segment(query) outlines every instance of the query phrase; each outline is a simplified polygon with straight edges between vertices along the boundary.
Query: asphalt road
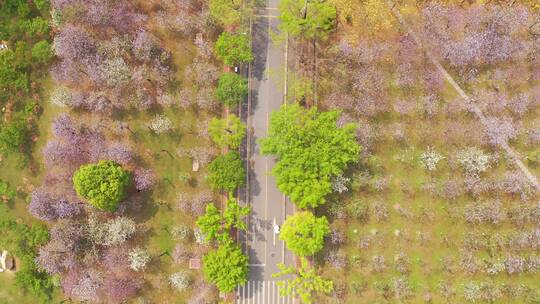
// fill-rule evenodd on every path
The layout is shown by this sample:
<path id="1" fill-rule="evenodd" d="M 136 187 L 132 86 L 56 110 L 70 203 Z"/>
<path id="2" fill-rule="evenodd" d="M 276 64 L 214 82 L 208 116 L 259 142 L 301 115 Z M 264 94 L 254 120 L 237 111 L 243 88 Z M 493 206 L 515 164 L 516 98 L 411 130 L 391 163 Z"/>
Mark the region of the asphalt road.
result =
<path id="1" fill-rule="evenodd" d="M 275 179 L 269 174 L 275 163 L 275 158 L 261 155 L 258 140 L 267 136 L 270 115 L 274 111 L 278 110 L 285 100 L 286 50 L 286 42 L 273 42 L 270 32 L 277 32 L 278 18 L 279 13 L 277 9 L 279 0 L 267 0 L 266 7 L 257 9 L 252 21 L 252 44 L 254 59 L 249 69 L 250 84 L 249 109 L 248 124 L 250 131 L 248 142 L 248 173 L 247 200 L 252 209 L 252 215 L 249 220 L 247 235 L 242 236 L 250 259 L 250 274 L 249 281 L 254 282 L 273 281 L 272 274 L 278 272 L 277 263 L 292 264 L 292 256 L 286 249 L 284 244 L 273 231 L 273 224 L 282 225 L 287 214 L 292 214 L 292 205 L 286 201 L 284 196 L 277 188 Z"/>

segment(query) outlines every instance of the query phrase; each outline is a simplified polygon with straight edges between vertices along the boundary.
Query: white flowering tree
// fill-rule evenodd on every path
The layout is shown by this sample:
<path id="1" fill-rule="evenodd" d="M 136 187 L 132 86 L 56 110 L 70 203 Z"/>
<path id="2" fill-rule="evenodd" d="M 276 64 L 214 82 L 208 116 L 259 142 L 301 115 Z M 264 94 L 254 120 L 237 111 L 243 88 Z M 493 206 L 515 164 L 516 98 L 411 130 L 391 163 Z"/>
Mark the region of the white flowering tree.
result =
<path id="1" fill-rule="evenodd" d="M 175 289 L 179 291 L 183 291 L 187 289 L 189 286 L 190 282 L 190 278 L 188 273 L 184 271 L 180 271 L 175 273 L 174 273 L 169 276 L 169 282 Z"/>
<path id="2" fill-rule="evenodd" d="M 344 175 L 338 175 L 332 179 L 332 190 L 341 194 L 341 193 L 349 191 L 348 190 L 348 185 L 350 184 L 350 180 L 352 179 L 342 176 Z"/>
<path id="3" fill-rule="evenodd" d="M 160 134 L 168 132 L 172 130 L 173 129 L 173 125 L 170 119 L 166 116 L 162 114 L 159 114 L 154 117 L 150 122 L 148 127 L 154 132 L 157 134 Z"/>
<path id="4" fill-rule="evenodd" d="M 445 157 L 440 154 L 433 149 L 432 147 L 428 147 L 426 151 L 421 154 L 420 159 L 420 160 L 422 164 L 428 171 L 432 171 L 436 170 L 437 166 L 437 165 L 441 160 L 445 158 Z"/>
<path id="5" fill-rule="evenodd" d="M 136 247 L 131 250 L 128 255 L 128 259 L 130 263 L 130 268 L 135 271 L 140 271 L 145 269 L 147 265 L 151 258 L 149 253 L 146 249 L 138 247 Z"/>
<path id="6" fill-rule="evenodd" d="M 464 169 L 468 174 L 478 174 L 484 172 L 490 168 L 492 159 L 490 155 L 485 153 L 478 148 L 474 147 L 470 147 L 463 150 L 459 151 L 457 155 L 457 159 Z"/>
<path id="7" fill-rule="evenodd" d="M 132 219 L 125 217 L 118 217 L 107 222 L 106 226 L 107 228 L 107 235 L 105 236 L 104 245 L 109 246 L 114 246 L 122 244 L 126 241 L 135 233 L 136 229 L 136 223 Z"/>

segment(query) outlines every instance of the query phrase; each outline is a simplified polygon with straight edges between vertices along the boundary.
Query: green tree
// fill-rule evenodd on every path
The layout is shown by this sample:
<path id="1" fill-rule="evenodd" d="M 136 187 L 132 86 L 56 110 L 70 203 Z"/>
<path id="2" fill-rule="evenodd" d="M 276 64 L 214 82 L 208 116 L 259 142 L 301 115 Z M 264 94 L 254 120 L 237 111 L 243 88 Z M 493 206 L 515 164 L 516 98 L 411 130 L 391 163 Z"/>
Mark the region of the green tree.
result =
<path id="1" fill-rule="evenodd" d="M 243 284 L 247 281 L 248 269 L 248 258 L 242 251 L 240 247 L 231 241 L 227 241 L 220 244 L 217 250 L 210 251 L 208 254 L 203 257 L 203 272 L 208 281 L 216 285 L 221 292 L 232 292 L 238 285 Z"/>
<path id="2" fill-rule="evenodd" d="M 37 224 L 30 226 L 20 223 L 11 216 L 8 211 L 6 205 L 0 204 L 0 230 L 3 233 L 0 239 L 0 248 L 7 250 L 12 254 L 19 258 L 19 263 L 18 270 L 15 275 L 15 282 L 18 288 L 31 294 L 38 298 L 40 303 L 50 303 L 53 287 L 51 277 L 44 272 L 38 270 L 35 261 L 37 248 L 43 245 L 49 241 L 49 234 L 45 225 Z"/>
<path id="3" fill-rule="evenodd" d="M 28 137 L 29 131 L 28 124 L 23 113 L 18 113 L 10 122 L 6 123 L 1 127 L 0 132 L 0 153 L 6 154 L 19 152 L 21 147 L 26 141 Z"/>
<path id="4" fill-rule="evenodd" d="M 4 92 L 14 93 L 21 90 L 28 93 L 29 87 L 29 79 L 28 74 L 24 67 L 18 66 L 17 58 L 14 51 L 10 49 L 6 50 L 0 51 L 0 90 Z"/>
<path id="5" fill-rule="evenodd" d="M 227 65 L 232 66 L 236 64 L 252 62 L 253 58 L 252 51 L 249 39 L 247 35 L 241 34 L 232 34 L 227 32 L 223 32 L 218 38 L 215 45 L 215 52 L 217 57 L 222 60 Z"/>
<path id="6" fill-rule="evenodd" d="M 111 212 L 116 210 L 118 203 L 125 198 L 127 189 L 131 183 L 131 175 L 115 162 L 107 160 L 102 160 L 97 163 L 85 165 L 81 166 L 75 173 L 73 177 L 73 181 L 75 189 L 78 195 L 88 200 L 95 207 L 99 209 Z"/>
<path id="7" fill-rule="evenodd" d="M 28 35 L 31 37 L 40 35 L 44 35 L 48 33 L 49 29 L 49 25 L 48 21 L 41 17 L 37 17 L 32 19 L 23 21 L 21 25 L 21 29 Z"/>
<path id="8" fill-rule="evenodd" d="M 34 3 L 38 10 L 45 13 L 48 13 L 50 4 L 49 0 L 33 0 Z"/>
<path id="9" fill-rule="evenodd" d="M 283 22 L 279 25 L 281 30 L 288 33 L 292 36 L 302 36 L 309 39 L 315 38 L 320 39 L 326 39 L 329 33 L 334 27 L 337 13 L 333 4 L 324 0 L 281 0 L 279 6 L 281 14 L 279 18 Z"/>
<path id="10" fill-rule="evenodd" d="M 236 105 L 242 102 L 248 93 L 248 84 L 246 79 L 241 76 L 234 73 L 223 73 L 220 77 L 218 81 L 218 85 L 216 91 L 216 96 L 218 100 L 227 106 L 231 107 Z"/>
<path id="11" fill-rule="evenodd" d="M 280 237 L 286 244 L 287 248 L 297 255 L 300 256 L 312 256 L 323 248 L 324 244 L 324 238 L 330 231 L 328 220 L 324 217 L 317 217 L 307 210 L 302 212 L 299 212 L 287 218 L 283 225 L 280 233 Z"/>
<path id="12" fill-rule="evenodd" d="M 241 18 L 242 14 L 242 1 L 238 0 L 210 0 L 209 7 L 212 17 L 225 26 L 235 25 L 240 23 Z"/>
<path id="13" fill-rule="evenodd" d="M 337 127 L 337 120 L 340 114 L 338 111 L 318 112 L 316 108 L 305 109 L 296 104 L 284 105 L 276 112 L 271 117 L 268 137 L 260 140 L 262 154 L 273 154 L 278 157 L 278 161 L 271 172 L 276 178 L 279 189 L 301 208 L 316 207 L 326 202 L 324 197 L 332 191 L 331 178 L 342 174 L 347 165 L 358 160 L 360 148 L 355 139 L 356 124 L 348 124 L 342 127 Z"/>
<path id="14" fill-rule="evenodd" d="M 217 144 L 221 147 L 228 147 L 232 149 L 236 149 L 241 145 L 242 140 L 245 136 L 246 128 L 245 124 L 243 124 L 239 117 L 231 113 L 229 116 L 223 119 L 214 118 L 209 122 L 208 129 L 211 139 Z"/>
<path id="15" fill-rule="evenodd" d="M 0 199 L 5 201 L 8 200 L 8 201 L 12 199 L 17 195 L 17 191 L 13 190 L 9 185 L 8 183 L 1 180 L 0 181 Z"/>
<path id="16" fill-rule="evenodd" d="M 207 205 L 205 214 L 199 217 L 196 222 L 197 226 L 205 236 L 205 240 L 210 241 L 215 239 L 221 242 L 225 242 L 231 239 L 229 233 L 232 227 L 242 230 L 246 230 L 245 217 L 250 213 L 250 208 L 246 206 L 240 206 L 237 200 L 231 197 L 227 200 L 225 209 L 222 214 L 219 209 L 212 203 Z"/>
<path id="17" fill-rule="evenodd" d="M 216 239 L 221 239 L 220 235 L 222 227 L 222 216 L 219 209 L 212 203 L 206 204 L 205 214 L 197 218 L 196 223 L 197 226 L 203 234 L 206 241 L 210 241 Z"/>
<path id="18" fill-rule="evenodd" d="M 247 228 L 245 220 L 245 217 L 248 216 L 251 210 L 249 206 L 240 206 L 237 200 L 232 197 L 230 197 L 226 204 L 226 208 L 223 214 L 223 219 L 224 223 L 223 225 L 225 229 L 229 230 L 234 227 L 234 228 L 246 231 Z"/>
<path id="19" fill-rule="evenodd" d="M 212 188 L 216 190 L 223 190 L 229 192 L 244 184 L 245 180 L 245 169 L 242 160 L 237 152 L 231 151 L 226 154 L 219 156 L 211 162 L 208 168 L 209 173 L 207 179 Z"/>
<path id="20" fill-rule="evenodd" d="M 297 269 L 294 267 L 288 267 L 283 264 L 278 264 L 280 271 L 279 273 L 273 274 L 273 277 L 278 277 L 285 276 L 285 280 L 278 281 L 277 283 L 280 288 L 280 292 L 282 296 L 286 296 L 291 295 L 296 298 L 300 298 L 303 304 L 309 304 L 313 303 L 314 294 L 318 292 L 327 293 L 327 294 L 333 291 L 333 282 L 323 278 L 317 274 L 316 269 L 311 267 L 305 258 L 301 258 L 301 266 Z"/>
<path id="21" fill-rule="evenodd" d="M 44 63 L 51 59 L 54 56 L 51 49 L 49 42 L 45 40 L 44 40 L 37 42 L 32 48 L 32 58 L 39 63 Z"/>

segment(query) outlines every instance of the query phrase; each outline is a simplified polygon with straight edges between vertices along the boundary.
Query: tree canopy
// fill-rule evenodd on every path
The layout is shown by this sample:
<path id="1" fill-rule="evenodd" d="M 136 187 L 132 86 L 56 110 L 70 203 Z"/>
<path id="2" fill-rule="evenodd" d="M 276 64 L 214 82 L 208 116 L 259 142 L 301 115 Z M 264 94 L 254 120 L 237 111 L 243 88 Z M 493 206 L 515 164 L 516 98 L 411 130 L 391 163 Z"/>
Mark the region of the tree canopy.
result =
<path id="1" fill-rule="evenodd" d="M 41 303 L 50 303 L 53 290 L 52 278 L 39 269 L 35 263 L 36 253 L 39 247 L 47 243 L 50 237 L 46 225 L 34 224 L 30 226 L 20 222 L 10 215 L 7 205 L 0 203 L 0 228 L 2 232 L 2 236 L 0 239 L 0 248 L 7 250 L 19 258 L 20 264 L 17 266 L 18 270 L 15 274 L 15 282 L 18 287 L 37 297 Z"/>
<path id="2" fill-rule="evenodd" d="M 248 257 L 242 252 L 241 247 L 228 240 L 227 242 L 221 243 L 217 249 L 209 252 L 208 254 L 203 257 L 203 272 L 208 281 L 216 285 L 221 292 L 232 292 L 239 284 L 243 284 L 247 281 L 248 267 Z"/>
<path id="3" fill-rule="evenodd" d="M 6 154 L 19 151 L 21 147 L 27 139 L 29 131 L 28 124 L 23 114 L 18 112 L 17 114 L 11 121 L 6 123 L 1 126 L 0 131 L 0 153 Z"/>
<path id="4" fill-rule="evenodd" d="M 212 203 L 207 205 L 205 214 L 201 216 L 197 219 L 196 223 L 205 237 L 205 240 L 210 241 L 215 239 L 221 242 L 227 241 L 231 239 L 229 233 L 230 229 L 234 227 L 242 230 L 246 230 L 246 224 L 243 219 L 249 214 L 250 208 L 246 206 L 240 206 L 237 200 L 231 197 L 227 200 L 225 209 L 222 214 L 219 209 Z"/>
<path id="5" fill-rule="evenodd" d="M 218 20 L 222 25 L 227 26 L 237 24 L 240 22 L 242 14 L 242 1 L 236 0 L 210 0 L 209 5 L 210 13 L 214 19 Z"/>
<path id="6" fill-rule="evenodd" d="M 49 42 L 45 40 L 44 40 L 37 42 L 32 48 L 31 52 L 32 56 L 32 58 L 38 62 L 43 63 L 47 62 L 49 60 L 54 56 L 51 49 Z"/>
<path id="7" fill-rule="evenodd" d="M 302 256 L 312 256 L 323 248 L 324 244 L 324 238 L 330 231 L 328 220 L 324 217 L 317 217 L 307 210 L 302 212 L 299 212 L 287 218 L 282 227 L 280 237 L 286 244 L 287 248 L 297 255 Z"/>
<path id="8" fill-rule="evenodd" d="M 279 160 L 271 172 L 276 178 L 279 189 L 301 208 L 314 207 L 325 203 L 325 196 L 332 191 L 331 178 L 342 174 L 347 165 L 358 160 L 360 148 L 355 139 L 356 124 L 347 124 L 342 127 L 336 126 L 340 111 L 318 112 L 316 108 L 305 109 L 296 104 L 283 106 L 271 116 L 268 137 L 260 140 L 261 150 L 263 154 L 275 154 Z"/>
<path id="9" fill-rule="evenodd" d="M 232 34 L 227 32 L 223 32 L 219 37 L 216 42 L 215 47 L 215 52 L 217 57 L 222 60 L 227 65 L 232 66 L 236 64 L 252 62 L 253 58 L 252 51 L 250 44 L 249 37 L 243 34 Z"/>
<path id="10" fill-rule="evenodd" d="M 283 264 L 278 264 L 280 272 L 272 275 L 275 277 L 286 276 L 285 280 L 278 281 L 277 283 L 280 288 L 280 292 L 282 296 L 294 295 L 293 297 L 301 299 L 302 303 L 307 304 L 313 303 L 313 297 L 315 292 L 329 293 L 333 291 L 333 281 L 325 279 L 318 275 L 315 268 L 310 267 L 308 262 L 305 258 L 301 258 L 301 265 L 298 269 L 291 266 L 288 267 Z"/>
<path id="11" fill-rule="evenodd" d="M 217 190 L 223 190 L 229 192 L 244 184 L 245 180 L 245 171 L 244 164 L 238 152 L 231 151 L 226 154 L 219 156 L 210 163 L 208 169 L 209 171 L 207 179 L 211 187 Z"/>
<path id="12" fill-rule="evenodd" d="M 242 141 L 245 136 L 246 128 L 245 124 L 240 120 L 240 118 L 233 114 L 231 114 L 227 117 L 222 119 L 214 118 L 209 122 L 208 129 L 211 139 L 217 144 L 221 147 L 228 147 L 232 149 L 237 149 L 240 145 Z"/>
<path id="13" fill-rule="evenodd" d="M 96 163 L 81 166 L 75 173 L 73 177 L 73 181 L 75 189 L 78 195 L 87 200 L 95 207 L 101 210 L 108 211 L 115 211 L 119 202 L 125 198 L 127 189 L 131 183 L 131 175 L 118 164 L 109 160 L 103 160 Z"/>
<path id="14" fill-rule="evenodd" d="M 279 5 L 279 9 L 281 13 L 280 18 L 282 22 L 280 25 L 281 30 L 286 32 L 293 36 L 302 36 L 309 39 L 314 38 L 325 39 L 334 26 L 337 14 L 336 9 L 332 3 L 322 0 L 282 0 Z"/>
<path id="15" fill-rule="evenodd" d="M 242 102 L 246 96 L 248 92 L 248 85 L 247 80 L 238 74 L 228 72 L 230 73 L 224 73 L 220 76 L 216 90 L 216 95 L 217 99 L 225 105 L 231 107 L 236 105 Z"/>

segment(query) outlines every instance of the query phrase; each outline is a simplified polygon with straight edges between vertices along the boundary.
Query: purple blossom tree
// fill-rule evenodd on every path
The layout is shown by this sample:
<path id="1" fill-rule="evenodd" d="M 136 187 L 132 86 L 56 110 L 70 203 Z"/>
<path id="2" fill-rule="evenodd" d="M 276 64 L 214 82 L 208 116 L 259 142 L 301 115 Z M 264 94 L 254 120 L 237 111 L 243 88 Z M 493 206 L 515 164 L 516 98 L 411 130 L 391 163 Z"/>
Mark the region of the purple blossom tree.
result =
<path id="1" fill-rule="evenodd" d="M 144 191 L 150 189 L 153 185 L 155 180 L 155 176 L 153 171 L 149 169 L 137 169 L 134 173 L 134 178 L 135 186 L 138 191 Z"/>
<path id="2" fill-rule="evenodd" d="M 79 134 L 78 130 L 73 121 L 71 117 L 67 113 L 63 113 L 54 120 L 52 124 L 52 128 L 53 134 L 57 137 L 61 137 L 65 138 L 70 141 L 75 141 L 76 136 Z"/>
<path id="3" fill-rule="evenodd" d="M 41 220 L 46 221 L 52 221 L 57 219 L 56 211 L 52 207 L 54 199 L 50 193 L 41 188 L 38 188 L 32 192 L 31 197 L 30 203 L 27 207 L 30 214 L 35 217 Z"/>
<path id="4" fill-rule="evenodd" d="M 38 266 L 38 268 L 50 274 L 57 274 L 76 267 L 77 263 L 75 256 L 70 250 L 65 248 L 62 243 L 56 241 L 52 241 L 47 244 L 39 249 L 38 255 L 36 258 L 36 263 Z"/>
<path id="5" fill-rule="evenodd" d="M 136 58 L 142 61 L 149 61 L 152 55 L 152 51 L 157 47 L 156 38 L 145 30 L 139 30 L 136 34 L 133 43 L 133 52 Z"/>
<path id="6" fill-rule="evenodd" d="M 107 303 L 121 303 L 129 298 L 134 296 L 143 285 L 143 280 L 132 275 L 123 277 L 116 277 L 110 274 L 105 278 L 103 283 L 105 296 L 108 299 Z"/>
<path id="7" fill-rule="evenodd" d="M 99 271 L 92 269 L 87 269 L 86 271 L 82 272 L 78 279 L 78 280 L 71 290 L 71 295 L 77 299 L 83 301 L 98 302 L 100 298 L 99 295 L 99 291 L 103 286 L 103 274 Z"/>
<path id="8" fill-rule="evenodd" d="M 54 210 L 58 219 L 65 219 L 74 217 L 82 213 L 82 204 L 78 203 L 71 203 L 64 198 L 60 198 L 51 206 Z"/>
<path id="9" fill-rule="evenodd" d="M 61 58 L 77 62 L 91 55 L 95 52 L 96 48 L 94 40 L 88 35 L 87 31 L 79 27 L 71 25 L 67 25 L 55 36 L 53 45 L 56 55 Z"/>
<path id="10" fill-rule="evenodd" d="M 60 244 L 67 251 L 75 253 L 82 249 L 85 242 L 88 237 L 83 225 L 78 221 L 66 220 L 61 220 L 57 224 L 51 228 L 50 232 L 51 240 Z"/>
<path id="11" fill-rule="evenodd" d="M 508 141 L 514 139 L 518 136 L 518 131 L 514 123 L 511 118 L 507 117 L 498 118 L 494 117 L 488 117 L 486 119 L 485 134 L 487 138 L 488 143 L 494 146 L 506 143 Z"/>
<path id="12" fill-rule="evenodd" d="M 123 165 L 125 165 L 131 162 L 133 158 L 133 153 L 130 147 L 127 146 L 121 143 L 116 143 L 107 149 L 107 158 Z"/>
<path id="13" fill-rule="evenodd" d="M 111 247 L 106 250 L 101 261 L 104 267 L 113 271 L 114 273 L 116 270 L 129 269 L 129 264 L 128 255 L 129 249 L 124 246 L 119 246 L 117 247 Z"/>

